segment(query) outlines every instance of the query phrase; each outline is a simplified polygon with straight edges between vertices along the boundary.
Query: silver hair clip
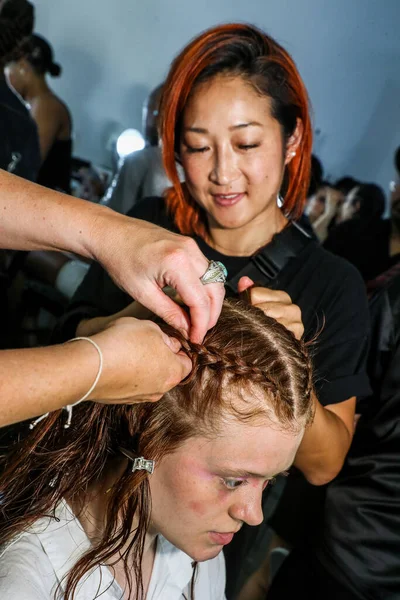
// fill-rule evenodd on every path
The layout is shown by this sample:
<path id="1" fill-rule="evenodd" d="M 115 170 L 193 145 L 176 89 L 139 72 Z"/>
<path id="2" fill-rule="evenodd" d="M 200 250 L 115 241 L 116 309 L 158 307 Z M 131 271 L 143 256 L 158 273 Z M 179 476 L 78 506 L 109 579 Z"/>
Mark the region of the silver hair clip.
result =
<path id="1" fill-rule="evenodd" d="M 132 461 L 132 466 L 131 471 L 134 472 L 140 470 L 146 470 L 149 474 L 153 474 L 155 466 L 155 460 L 146 459 L 142 457 L 135 457 L 131 451 L 121 447 L 119 447 L 120 452 L 130 460 Z"/>

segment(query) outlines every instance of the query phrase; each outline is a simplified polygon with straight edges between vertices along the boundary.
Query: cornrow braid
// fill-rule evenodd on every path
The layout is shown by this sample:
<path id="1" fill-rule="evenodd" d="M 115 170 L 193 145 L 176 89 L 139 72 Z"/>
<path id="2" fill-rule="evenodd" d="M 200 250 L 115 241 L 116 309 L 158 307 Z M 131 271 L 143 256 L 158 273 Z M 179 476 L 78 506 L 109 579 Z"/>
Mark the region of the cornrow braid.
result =
<path id="1" fill-rule="evenodd" d="M 21 46 L 32 33 L 34 24 L 34 8 L 32 4 L 26 0 L 8 0 L 5 4 L 0 14 L 0 65 L 3 66 L 13 60 L 17 60 L 21 55 Z"/>
<path id="2" fill-rule="evenodd" d="M 203 398 L 198 407 L 198 418 L 203 420 L 206 415 L 214 419 L 212 405 L 216 397 L 220 398 L 224 396 L 223 391 L 227 386 L 234 387 L 239 391 L 253 387 L 257 387 L 269 395 L 272 410 L 281 423 L 286 423 L 289 429 L 311 421 L 310 400 L 313 389 L 312 361 L 305 342 L 296 340 L 294 335 L 282 325 L 266 315 L 258 308 L 239 300 L 225 300 L 219 325 L 207 333 L 203 344 L 193 344 L 178 335 L 184 349 L 191 358 L 193 366 L 191 374 L 181 385 L 190 389 L 182 394 L 184 398 Z M 167 326 L 159 324 L 168 335 L 177 337 L 177 333 Z M 226 330 L 231 332 L 231 342 L 226 343 Z M 252 403 L 249 415 L 257 416 Z M 237 340 L 241 338 L 241 346 L 238 350 Z M 265 406 L 260 408 L 260 413 L 265 412 Z M 175 394 L 180 394 L 178 385 Z M 220 337 L 223 330 L 224 342 Z M 258 337 L 258 345 L 253 343 Z"/>

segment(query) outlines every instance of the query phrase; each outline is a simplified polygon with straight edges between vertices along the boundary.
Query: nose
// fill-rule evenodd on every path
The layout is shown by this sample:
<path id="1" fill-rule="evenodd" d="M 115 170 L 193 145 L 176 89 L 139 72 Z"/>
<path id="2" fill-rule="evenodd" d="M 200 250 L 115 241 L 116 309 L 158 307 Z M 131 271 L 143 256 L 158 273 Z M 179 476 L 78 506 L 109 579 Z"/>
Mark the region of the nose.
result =
<path id="1" fill-rule="evenodd" d="M 262 490 L 251 490 L 251 494 L 249 493 L 241 499 L 232 504 L 230 508 L 230 516 L 237 521 L 244 522 L 251 526 L 255 526 L 260 524 L 263 522 L 262 499 Z"/>
<path id="2" fill-rule="evenodd" d="M 225 186 L 230 184 L 237 179 L 239 175 L 239 171 L 235 154 L 231 148 L 227 147 L 223 147 L 216 150 L 213 156 L 213 163 L 210 175 L 210 179 L 215 185 Z"/>

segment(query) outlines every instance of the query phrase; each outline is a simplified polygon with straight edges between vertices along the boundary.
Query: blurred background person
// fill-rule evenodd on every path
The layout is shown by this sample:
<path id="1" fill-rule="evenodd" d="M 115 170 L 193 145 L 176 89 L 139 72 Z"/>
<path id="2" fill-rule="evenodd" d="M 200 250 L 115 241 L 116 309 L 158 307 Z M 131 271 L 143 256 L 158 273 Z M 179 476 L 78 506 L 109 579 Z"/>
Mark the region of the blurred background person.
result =
<path id="1" fill-rule="evenodd" d="M 385 196 L 382 188 L 375 184 L 369 183 L 354 188 L 347 196 L 341 207 L 340 216 L 340 223 L 331 229 L 323 246 L 335 254 L 348 260 L 359 270 L 365 281 L 373 279 L 388 268 L 389 262 L 390 221 L 382 219 L 385 209 Z"/>
<path id="2" fill-rule="evenodd" d="M 161 148 L 159 144 L 158 122 L 159 106 L 163 85 L 159 84 L 150 94 L 144 103 L 142 112 L 143 122 L 142 126 L 146 145 L 144 149 L 130 154 L 124 159 L 121 167 L 105 196 L 102 203 L 119 212 L 125 214 L 142 199 L 148 197 L 162 196 L 164 192 L 171 184 L 167 177 L 163 166 Z M 178 166 L 181 179 L 183 181 L 183 173 Z"/>
<path id="3" fill-rule="evenodd" d="M 40 166 L 40 154 L 37 127 L 26 106 L 8 84 L 4 76 L 4 69 L 6 62 L 16 60 L 21 56 L 20 45 L 29 35 L 33 25 L 33 8 L 31 4 L 15 0 L 0 4 L 0 130 L 1 134 L 0 155 L 0 168 L 32 181 L 36 180 Z"/>
<path id="4" fill-rule="evenodd" d="M 49 86 L 46 78 L 47 74 L 57 78 L 61 73 L 61 68 L 54 60 L 53 51 L 49 43 L 39 35 L 34 34 L 20 46 L 21 57 L 17 60 L 12 60 L 7 63 L 5 70 L 6 76 L 10 84 L 29 106 L 32 115 L 37 125 L 39 137 L 41 158 L 42 164 L 36 181 L 40 184 L 53 189 L 70 193 L 71 164 L 72 148 L 72 121 L 70 113 L 66 105 L 54 93 Z"/>

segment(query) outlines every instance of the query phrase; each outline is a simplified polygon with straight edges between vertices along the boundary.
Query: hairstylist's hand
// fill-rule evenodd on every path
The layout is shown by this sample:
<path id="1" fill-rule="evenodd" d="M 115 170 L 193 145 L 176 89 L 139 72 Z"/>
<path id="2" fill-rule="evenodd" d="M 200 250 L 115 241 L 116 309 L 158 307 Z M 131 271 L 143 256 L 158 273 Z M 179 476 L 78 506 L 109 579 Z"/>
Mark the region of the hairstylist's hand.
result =
<path id="1" fill-rule="evenodd" d="M 93 244 L 91 248 L 93 257 L 100 262 L 113 278 L 115 282 L 143 305 L 196 342 L 202 342 L 207 330 L 214 326 L 219 316 L 225 292 L 223 284 L 217 283 L 202 286 L 200 278 L 208 268 L 208 262 L 193 239 L 175 234 L 149 223 L 120 215 L 108 210 L 103 217 L 97 220 L 94 227 Z M 165 294 L 161 289 L 168 285 L 178 292 L 184 303 L 190 310 L 190 324 L 183 309 Z"/>
<path id="2" fill-rule="evenodd" d="M 241 293 L 247 291 L 250 303 L 259 308 L 267 315 L 275 319 L 293 333 L 297 340 L 302 338 L 304 331 L 304 327 L 302 321 L 301 310 L 297 305 L 293 304 L 290 297 L 286 292 L 278 290 L 273 290 L 261 287 L 254 287 L 254 283 L 249 277 L 242 277 L 238 283 L 238 292 Z"/>
<path id="3" fill-rule="evenodd" d="M 127 317 L 114 321 L 101 332 L 94 335 L 92 339 L 100 346 L 103 356 L 103 371 L 99 381 L 90 399 L 103 403 L 133 403 L 159 400 L 163 394 L 175 386 L 190 373 L 192 365 L 188 356 L 180 351 L 182 345 L 175 339 L 169 338 L 156 324 L 149 321 L 142 321 Z"/>

